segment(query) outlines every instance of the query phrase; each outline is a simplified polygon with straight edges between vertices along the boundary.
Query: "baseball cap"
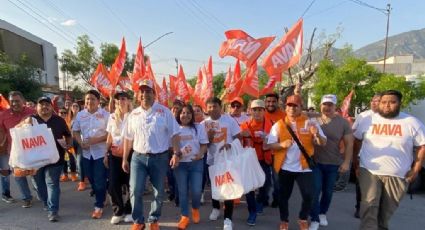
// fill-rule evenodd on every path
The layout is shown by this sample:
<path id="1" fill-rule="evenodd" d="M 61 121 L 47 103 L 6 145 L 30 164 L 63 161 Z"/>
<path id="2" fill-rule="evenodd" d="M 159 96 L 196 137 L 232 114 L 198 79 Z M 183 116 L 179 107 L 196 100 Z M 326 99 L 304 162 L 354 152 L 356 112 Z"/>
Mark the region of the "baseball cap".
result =
<path id="1" fill-rule="evenodd" d="M 257 100 L 253 100 L 251 103 L 250 108 L 265 108 L 265 103 L 264 101 L 260 99 L 255 99 Z"/>
<path id="2" fill-rule="evenodd" d="M 45 96 L 38 98 L 37 103 L 48 102 L 50 104 L 52 104 L 52 102 L 50 98 Z"/>
<path id="3" fill-rule="evenodd" d="M 236 102 L 240 103 L 242 106 L 244 103 L 242 99 L 243 98 L 237 97 L 235 97 L 231 102 L 231 103 Z"/>
<path id="4" fill-rule="evenodd" d="M 114 99 L 119 99 L 121 97 L 127 97 L 125 98 L 130 99 L 130 97 L 128 93 L 124 91 L 119 91 L 121 92 L 116 92 L 114 96 Z"/>
<path id="5" fill-rule="evenodd" d="M 330 102 L 334 104 L 335 106 L 337 103 L 337 99 L 336 95 L 332 94 L 328 94 L 323 96 L 322 95 L 321 104 L 328 102 Z"/>
<path id="6" fill-rule="evenodd" d="M 141 86 L 146 86 L 152 89 L 154 89 L 153 83 L 152 80 L 146 79 L 144 79 L 140 81 L 139 84 L 139 88 L 143 87 Z"/>
<path id="7" fill-rule="evenodd" d="M 286 105 L 290 104 L 294 104 L 300 106 L 302 105 L 302 100 L 300 96 L 298 95 L 292 95 L 288 97 L 286 101 Z"/>

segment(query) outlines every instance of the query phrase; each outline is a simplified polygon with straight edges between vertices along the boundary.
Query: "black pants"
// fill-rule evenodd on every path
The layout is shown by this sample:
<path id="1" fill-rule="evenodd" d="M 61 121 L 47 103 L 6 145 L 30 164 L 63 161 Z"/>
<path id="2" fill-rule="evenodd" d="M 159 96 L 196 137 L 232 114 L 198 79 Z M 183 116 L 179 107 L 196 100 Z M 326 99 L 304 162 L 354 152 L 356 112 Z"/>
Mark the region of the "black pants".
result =
<path id="1" fill-rule="evenodd" d="M 312 207 L 314 194 L 314 180 L 312 172 L 292 172 L 284 170 L 279 170 L 279 205 L 280 217 L 281 221 L 288 222 L 289 213 L 288 208 L 288 202 L 291 195 L 293 188 L 295 180 L 296 181 L 300 190 L 302 197 L 302 202 L 301 209 L 299 213 L 299 219 L 303 220 L 307 220 L 309 214 Z"/>
<path id="2" fill-rule="evenodd" d="M 111 197 L 112 205 L 114 216 L 120 216 L 128 214 L 131 214 L 131 208 L 129 186 L 129 182 L 130 174 L 125 173 L 122 169 L 122 158 L 114 156 L 111 154 L 109 154 L 109 160 L 108 158 L 109 166 L 109 173 L 108 178 L 109 180 L 108 191 Z"/>
<path id="3" fill-rule="evenodd" d="M 229 218 L 231 221 L 232 219 L 234 205 L 234 201 L 232 200 L 225 200 L 224 203 L 225 207 L 224 212 L 224 219 Z M 213 208 L 218 209 L 220 209 L 220 202 L 217 200 L 212 199 L 212 202 Z"/>
<path id="4" fill-rule="evenodd" d="M 64 164 L 63 171 L 65 175 L 68 174 L 68 165 L 69 163 L 69 167 L 72 173 L 75 173 L 76 171 L 76 160 L 74 154 L 68 153 L 69 159 L 69 161 L 65 161 Z"/>

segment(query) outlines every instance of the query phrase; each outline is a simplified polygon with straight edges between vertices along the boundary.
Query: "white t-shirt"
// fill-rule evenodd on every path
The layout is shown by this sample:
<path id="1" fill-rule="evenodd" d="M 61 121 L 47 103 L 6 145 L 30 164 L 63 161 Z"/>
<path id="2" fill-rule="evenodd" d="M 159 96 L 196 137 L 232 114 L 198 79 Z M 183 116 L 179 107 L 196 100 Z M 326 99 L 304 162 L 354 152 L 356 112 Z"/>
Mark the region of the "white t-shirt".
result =
<path id="1" fill-rule="evenodd" d="M 109 113 L 103 109 L 99 108 L 95 113 L 89 113 L 86 108 L 78 113 L 73 123 L 72 128 L 73 131 L 80 131 L 83 142 L 89 138 L 94 137 L 98 137 L 103 136 L 107 134 L 106 128 L 108 123 Z M 82 150 L 84 158 L 89 159 L 91 157 L 95 160 L 102 158 L 105 154 L 107 150 L 106 147 L 106 141 L 92 145 L 87 149 Z"/>
<path id="2" fill-rule="evenodd" d="M 111 113 L 109 117 L 107 126 L 106 131 L 111 134 L 112 140 L 112 146 L 121 146 L 123 142 L 123 131 L 128 118 L 129 113 L 124 114 L 123 120 L 121 121 L 118 120 L 115 113 Z"/>
<path id="3" fill-rule="evenodd" d="M 281 167 L 281 169 L 292 172 L 311 172 L 312 170 L 308 168 L 303 170 L 300 161 L 301 154 L 302 154 L 296 142 L 294 140 L 292 144 L 292 145 L 288 148 L 285 160 Z M 279 141 L 278 123 L 275 123 L 272 127 L 270 131 L 270 133 L 268 137 L 268 144 L 276 143 L 280 142 Z M 325 137 L 326 137 L 323 132 L 316 120 L 309 119 L 311 120 L 306 120 L 304 128 L 309 126 L 306 124 L 314 125 L 319 128 L 318 129 L 320 136 Z M 291 122 L 291 126 L 292 130 L 296 133 L 297 128 L 295 122 Z M 309 132 L 308 128 L 303 131 Z"/>
<path id="4" fill-rule="evenodd" d="M 376 113 L 372 114 L 369 119 L 362 119 L 354 133 L 356 139 L 363 140 L 362 147 L 360 151 L 360 166 L 368 170 L 375 175 L 386 175 L 404 178 L 406 173 L 410 170 L 413 159 L 413 147 L 418 146 L 425 145 L 425 127 L 417 118 L 402 112 L 397 117 L 390 119 L 385 118 Z"/>
<path id="5" fill-rule="evenodd" d="M 182 154 L 182 158 L 179 162 L 191 162 L 195 155 L 199 154 L 201 144 L 207 144 L 209 143 L 207 135 L 203 125 L 197 124 L 195 124 L 195 130 L 193 127 L 183 126 L 179 126 L 180 147 Z"/>
<path id="6" fill-rule="evenodd" d="M 133 150 L 140 153 L 150 153 L 154 154 L 161 153 L 169 149 L 172 137 L 179 133 L 179 126 L 170 110 L 166 107 L 156 102 L 147 111 L 140 106 L 131 112 L 124 129 L 124 137 L 129 140 L 133 140 Z"/>
<path id="7" fill-rule="evenodd" d="M 209 117 L 200 123 L 205 127 L 206 132 L 211 129 L 216 131 L 213 142 L 209 144 L 208 148 L 207 163 L 209 165 L 214 165 L 214 158 L 215 154 L 217 154 L 219 149 L 225 144 L 230 144 L 234 140 L 234 136 L 240 133 L 240 128 L 236 121 L 232 117 L 227 114 L 222 114 L 218 120 L 213 120 Z"/>
<path id="8" fill-rule="evenodd" d="M 365 111 L 361 112 L 363 113 L 358 114 L 355 120 L 355 121 L 352 126 L 352 130 L 356 130 L 360 121 L 363 119 L 368 119 L 368 117 L 369 117 L 373 114 L 375 113 L 371 110 L 367 110 Z"/>
<path id="9" fill-rule="evenodd" d="M 250 117 L 243 113 L 242 112 L 241 116 L 237 117 L 231 116 L 234 120 L 235 119 L 239 126 L 246 121 L 247 121 L 251 118 Z"/>

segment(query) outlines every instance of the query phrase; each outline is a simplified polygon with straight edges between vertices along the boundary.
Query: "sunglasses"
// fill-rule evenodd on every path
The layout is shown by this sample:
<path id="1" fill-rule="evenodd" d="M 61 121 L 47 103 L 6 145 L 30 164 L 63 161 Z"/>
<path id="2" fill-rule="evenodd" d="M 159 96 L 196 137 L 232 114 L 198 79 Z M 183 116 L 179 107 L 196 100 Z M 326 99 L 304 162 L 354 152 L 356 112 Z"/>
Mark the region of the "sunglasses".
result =
<path id="1" fill-rule="evenodd" d="M 67 114 L 67 112 L 65 111 L 62 111 L 58 113 L 62 114 Z"/>
<path id="2" fill-rule="evenodd" d="M 298 107 L 298 105 L 290 103 L 286 105 L 289 107 Z"/>
<path id="3" fill-rule="evenodd" d="M 234 108 L 241 108 L 241 105 L 237 104 L 231 104 L 231 107 Z"/>

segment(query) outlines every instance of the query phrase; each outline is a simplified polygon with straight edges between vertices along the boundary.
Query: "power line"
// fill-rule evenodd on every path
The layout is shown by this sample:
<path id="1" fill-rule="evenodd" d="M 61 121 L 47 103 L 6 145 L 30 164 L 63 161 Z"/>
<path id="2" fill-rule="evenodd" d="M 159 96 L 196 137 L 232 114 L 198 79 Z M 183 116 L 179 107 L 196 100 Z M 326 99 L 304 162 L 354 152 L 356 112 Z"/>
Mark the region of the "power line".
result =
<path id="1" fill-rule="evenodd" d="M 227 26 L 223 23 L 216 17 L 211 13 L 205 9 L 194 0 L 190 0 L 189 3 L 197 9 L 198 9 L 198 11 L 207 17 L 211 18 L 212 19 L 218 24 L 222 27 L 221 29 L 227 30 L 228 26 Z"/>
<path id="2" fill-rule="evenodd" d="M 310 4 L 308 6 L 304 11 L 300 17 L 300 18 L 304 18 L 303 17 L 308 11 L 316 0 L 312 0 Z"/>
<path id="3" fill-rule="evenodd" d="M 317 12 L 313 12 L 313 13 L 304 17 L 304 19 L 310 18 L 314 16 L 316 16 L 326 12 L 330 10 L 338 7 L 348 2 L 348 0 L 344 0 L 346 1 L 342 1 L 333 5 L 329 7 L 324 9 Z"/>
<path id="4" fill-rule="evenodd" d="M 63 11 L 57 6 L 54 3 L 49 0 L 45 0 L 45 4 L 46 2 L 50 7 L 58 12 L 63 16 L 66 18 L 73 18 L 73 17 Z M 84 33 L 90 34 L 90 36 L 94 37 L 96 39 L 101 43 L 103 41 L 97 35 L 91 32 L 80 22 L 79 21 L 77 25 L 83 29 L 84 31 Z"/>
<path id="5" fill-rule="evenodd" d="M 115 13 L 103 0 L 99 0 L 108 11 L 120 22 L 122 26 L 130 32 L 136 39 L 136 40 L 138 39 L 138 35 L 136 35 L 136 34 L 122 19 L 116 14 Z"/>
<path id="6" fill-rule="evenodd" d="M 388 13 L 387 9 L 379 8 L 376 7 L 368 4 L 362 1 L 358 0 L 348 0 L 359 5 L 369 8 L 374 9 L 386 15 L 388 14 Z"/>
<path id="7" fill-rule="evenodd" d="M 7 0 L 16 7 L 21 10 L 26 14 L 33 18 L 37 21 L 42 24 L 47 28 L 67 41 L 72 45 L 75 43 L 68 38 L 62 34 L 57 31 L 53 29 L 44 22 L 33 15 L 31 14 L 27 11 L 13 2 L 12 0 Z"/>

